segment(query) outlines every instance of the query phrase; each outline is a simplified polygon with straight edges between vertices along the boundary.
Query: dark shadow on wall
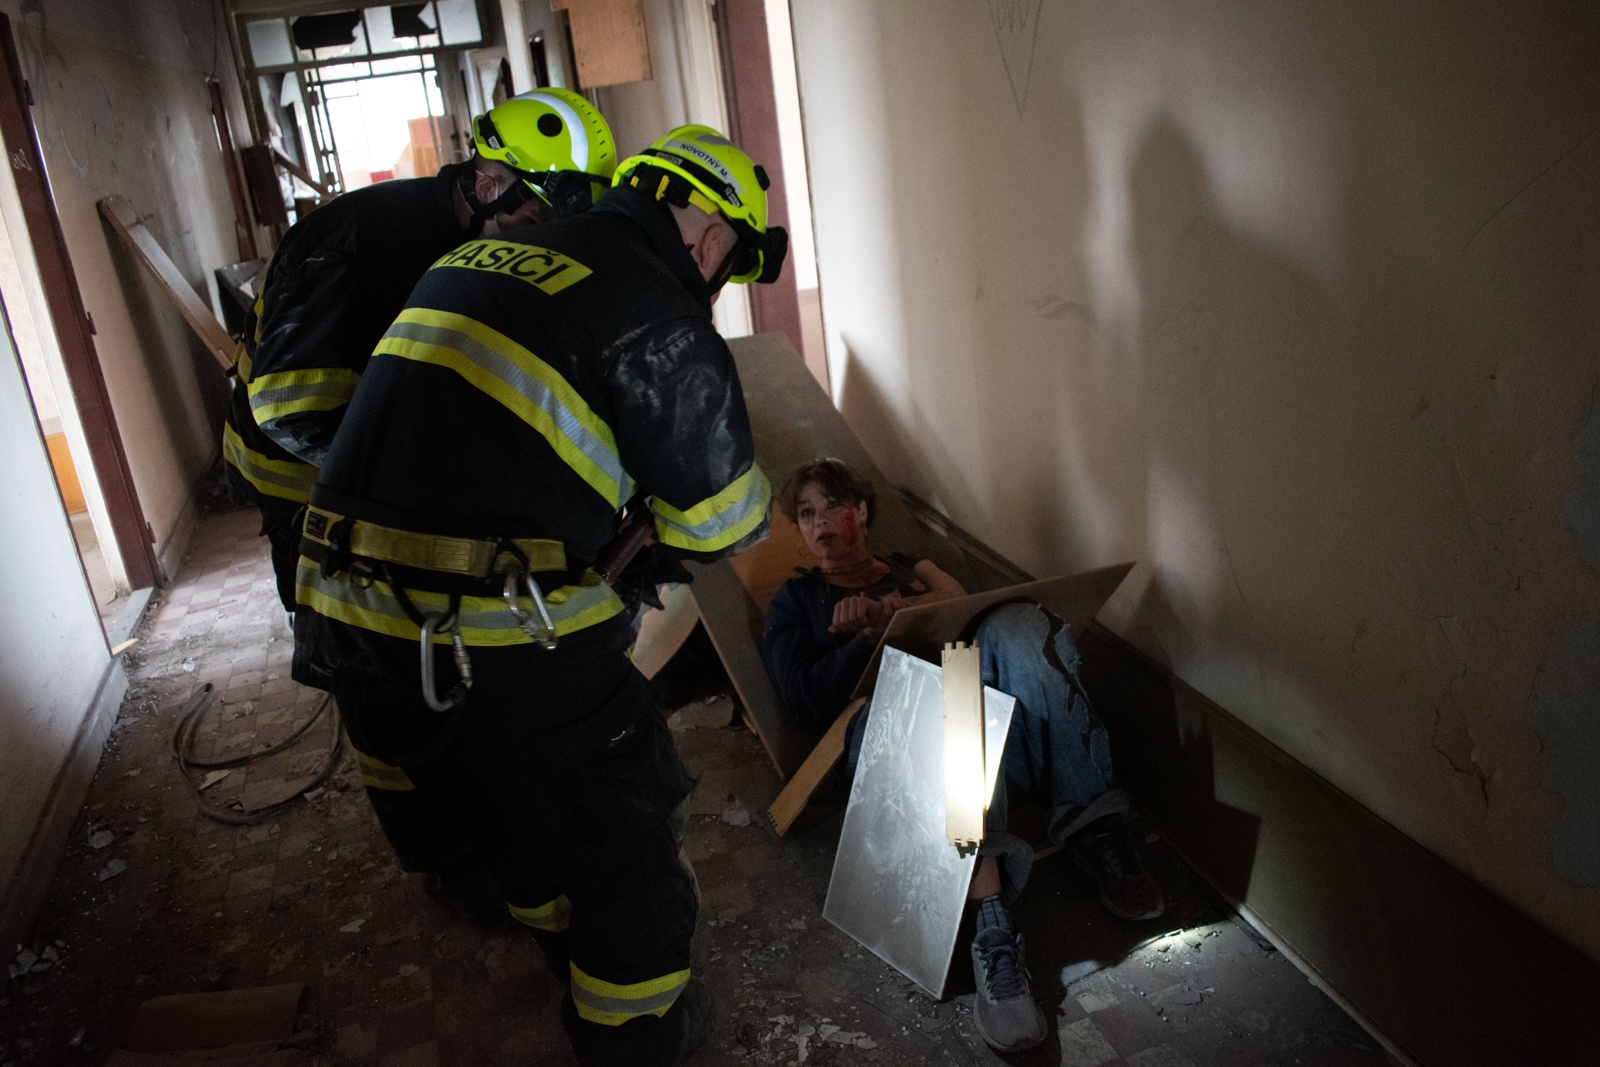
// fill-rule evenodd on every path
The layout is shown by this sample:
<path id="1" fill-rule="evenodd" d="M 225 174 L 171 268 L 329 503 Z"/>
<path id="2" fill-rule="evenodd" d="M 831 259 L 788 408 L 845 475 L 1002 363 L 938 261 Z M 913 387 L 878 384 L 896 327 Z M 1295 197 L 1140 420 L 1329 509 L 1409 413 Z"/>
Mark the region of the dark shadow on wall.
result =
<path id="1" fill-rule="evenodd" d="M 1128 173 L 1133 251 L 1141 310 L 1138 388 L 1143 416 L 1144 483 L 1124 496 L 1138 512 L 1128 518 L 1145 536 L 1144 557 L 1173 556 L 1143 591 L 1126 638 L 1181 674 L 1216 659 L 1230 640 L 1247 649 L 1228 685 L 1254 689 L 1264 716 L 1290 713 L 1294 670 L 1278 671 L 1269 685 L 1264 672 L 1317 655 L 1317 635 L 1341 624 L 1332 608 L 1344 598 L 1327 583 L 1340 568 L 1337 531 L 1364 491 L 1345 467 L 1355 433 L 1349 408 L 1360 392 L 1338 369 L 1345 364 L 1337 316 L 1316 285 L 1296 264 L 1227 227 L 1197 146 L 1176 122 L 1162 117 L 1144 131 Z M 1227 896 L 1266 915 L 1312 961 L 1337 960 L 1352 943 L 1315 914 L 1330 883 L 1339 885 L 1342 906 L 1371 929 L 1385 924 L 1388 901 L 1355 843 L 1335 837 L 1310 843 L 1285 840 L 1273 832 L 1285 813 L 1252 787 L 1251 771 L 1235 763 L 1227 794 L 1262 819 L 1261 880 L 1241 874 L 1237 827 L 1207 817 L 1204 806 L 1215 802 L 1217 782 L 1182 751 L 1185 731 L 1207 733 L 1204 716 L 1144 685 L 1139 704 L 1144 766 L 1121 765 L 1151 795 L 1167 799 L 1158 822 L 1171 822 L 1184 847 Z M 1383 1000 L 1401 996 L 1392 971 L 1382 967 L 1363 973 L 1362 982 L 1378 982 Z"/>
<path id="2" fill-rule="evenodd" d="M 1157 823 L 1224 894 L 1243 904 L 1359 1012 L 1423 1065 L 1584 1063 L 1580 1003 L 1595 995 L 1600 970 L 1468 877 L 1456 871 L 1206 699 L 1119 643 L 1123 637 L 1177 671 L 1206 667 L 1210 677 L 1252 697 L 1267 721 L 1305 706 L 1321 709 L 1324 733 L 1353 735 L 1370 747 L 1427 741 L 1405 696 L 1384 695 L 1372 681 L 1440 669 L 1411 638 L 1360 641 L 1361 590 L 1405 588 L 1387 569 L 1417 553 L 1415 506 L 1396 494 L 1393 405 L 1415 402 L 1393 390 L 1395 340 L 1356 337 L 1342 310 L 1299 264 L 1227 226 L 1197 146 L 1176 122 L 1161 118 L 1143 134 L 1129 174 L 1134 254 L 1141 301 L 1140 394 L 1144 411 L 1145 482 L 1125 497 L 1142 509 L 1137 526 L 1183 554 L 1187 568 L 1155 573 L 1126 634 L 1091 633 L 1084 652 L 1126 777 Z M 1261 819 L 1248 878 L 1240 877 L 1242 824 L 1217 815 L 1218 800 Z M 1329 745 L 1317 755 L 1329 763 L 1361 747 Z M 1441 694 L 1458 668 L 1452 661 L 1438 679 Z M 1331 767 L 1359 778 L 1375 767 Z M 1230 669 L 1228 644 L 1244 650 Z M 1340 708 L 1357 708 L 1363 718 L 1340 717 Z M 1332 693 L 1327 678 L 1350 682 Z"/>
<path id="3" fill-rule="evenodd" d="M 1161 676 L 1145 668 L 1105 631 L 1095 626 L 1079 638 L 1085 689 L 1093 695 L 1096 709 L 1108 728 L 1118 780 L 1154 814 L 1157 822 L 1185 852 L 1191 854 L 1214 887 L 1230 902 L 1248 901 L 1263 818 L 1219 800 L 1216 769 L 1217 757 L 1207 714 Z"/>

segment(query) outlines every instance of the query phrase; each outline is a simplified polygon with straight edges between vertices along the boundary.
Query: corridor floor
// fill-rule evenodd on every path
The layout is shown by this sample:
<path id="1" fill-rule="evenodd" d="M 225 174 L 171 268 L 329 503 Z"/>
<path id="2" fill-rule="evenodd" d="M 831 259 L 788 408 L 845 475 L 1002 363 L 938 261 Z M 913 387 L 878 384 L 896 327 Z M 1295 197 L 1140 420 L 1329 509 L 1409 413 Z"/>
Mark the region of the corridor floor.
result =
<path id="1" fill-rule="evenodd" d="M 201 815 L 173 760 L 170 743 L 179 711 L 197 687 L 210 681 L 221 695 L 198 735 L 199 759 L 252 752 L 285 738 L 323 699 L 288 679 L 290 642 L 252 512 L 234 511 L 205 519 L 178 582 L 154 602 L 129 661 L 132 687 L 30 943 L 6 948 L 39 960 L 0 987 L 0 1065 L 101 1064 L 124 1036 L 140 1002 L 155 995 L 299 982 L 308 984 L 296 1054 L 306 1063 L 396 1066 L 572 1063 L 558 1020 L 558 991 L 531 939 L 515 929 L 486 932 L 438 908 L 394 862 L 367 805 L 348 749 L 325 787 L 257 826 L 229 826 Z M 693 961 L 716 998 L 715 1029 L 696 1065 L 992 1064 L 1001 1062 L 975 1035 L 968 1010 L 970 971 L 957 957 L 949 1000 L 935 1003 L 820 917 L 842 813 L 834 804 L 788 840 L 774 837 L 761 815 L 779 785 L 757 741 L 734 717 L 731 726 L 679 730 L 680 751 L 698 779 L 689 844 L 704 896 Z M 1222 1067 L 1226 1065 L 1377 1065 L 1387 1062 L 1375 1042 L 1284 958 L 1227 912 L 1142 822 L 1134 830 L 1170 898 L 1167 916 L 1142 926 L 1119 923 L 1101 911 L 1090 883 L 1058 855 L 1041 861 L 1015 915 L 1026 936 L 1035 992 L 1054 1024 L 1046 1045 L 1005 1062 L 1070 1067 Z M 253 806 L 297 794 L 333 740 L 325 718 L 295 748 L 221 777 L 202 794 L 214 803 Z"/>

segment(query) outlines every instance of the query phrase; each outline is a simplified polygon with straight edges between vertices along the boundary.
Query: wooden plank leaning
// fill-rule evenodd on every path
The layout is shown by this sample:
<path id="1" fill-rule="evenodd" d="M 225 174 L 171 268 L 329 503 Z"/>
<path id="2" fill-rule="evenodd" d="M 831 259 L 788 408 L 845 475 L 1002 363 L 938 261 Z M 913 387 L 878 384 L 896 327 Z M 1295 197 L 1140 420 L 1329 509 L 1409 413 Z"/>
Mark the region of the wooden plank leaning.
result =
<path id="1" fill-rule="evenodd" d="M 234 366 L 235 343 L 142 222 L 130 203 L 120 196 L 112 196 L 98 202 L 100 212 L 150 274 L 196 335 L 226 372 Z"/>
<path id="2" fill-rule="evenodd" d="M 848 705 L 816 745 L 768 808 L 768 816 L 779 837 L 785 835 L 803 811 L 823 781 L 843 756 L 848 728 L 865 703 L 865 699 L 857 698 Z"/>

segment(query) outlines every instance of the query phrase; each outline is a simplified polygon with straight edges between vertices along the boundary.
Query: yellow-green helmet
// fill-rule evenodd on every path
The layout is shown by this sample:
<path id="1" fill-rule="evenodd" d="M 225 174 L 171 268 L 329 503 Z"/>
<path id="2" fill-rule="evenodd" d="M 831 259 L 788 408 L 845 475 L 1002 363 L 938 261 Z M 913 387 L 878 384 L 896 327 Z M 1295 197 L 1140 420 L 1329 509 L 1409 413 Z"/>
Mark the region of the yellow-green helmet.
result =
<path id="1" fill-rule="evenodd" d="M 473 120 L 473 141 L 479 155 L 502 163 L 538 184 L 538 175 L 567 171 L 587 174 L 597 181 L 609 181 L 616 167 L 617 153 L 609 126 L 597 109 L 578 93 L 563 88 L 551 87 L 518 94 Z"/>
<path id="2" fill-rule="evenodd" d="M 740 240 L 740 257 L 729 280 L 740 283 L 777 281 L 787 249 L 787 232 L 781 227 L 768 225 L 768 177 L 764 169 L 718 131 L 708 126 L 694 124 L 677 127 L 655 141 L 640 154 L 626 159 L 616 169 L 613 185 L 629 184 L 658 199 L 683 206 L 692 204 L 709 213 L 719 213 L 730 223 Z"/>

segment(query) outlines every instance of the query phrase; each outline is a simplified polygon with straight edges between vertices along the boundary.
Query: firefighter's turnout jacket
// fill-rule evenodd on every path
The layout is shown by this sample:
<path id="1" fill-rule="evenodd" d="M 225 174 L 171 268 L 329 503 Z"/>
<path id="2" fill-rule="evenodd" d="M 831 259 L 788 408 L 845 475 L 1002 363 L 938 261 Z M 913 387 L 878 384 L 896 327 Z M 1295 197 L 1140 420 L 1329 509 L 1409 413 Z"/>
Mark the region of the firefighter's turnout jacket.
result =
<path id="1" fill-rule="evenodd" d="M 444 613 L 459 595 L 457 630 L 468 647 L 526 646 L 533 640 L 508 610 L 497 580 L 478 585 L 419 569 L 351 566 L 338 541 L 338 523 L 348 518 L 424 534 L 540 542 L 529 565 L 541 583 L 557 633 L 563 637 L 617 616 L 622 604 L 589 567 L 617 529 L 617 511 L 639 491 L 648 499 L 662 545 L 688 558 L 711 559 L 737 551 L 765 537 L 771 488 L 754 461 L 748 421 L 731 354 L 711 323 L 708 290 L 669 214 L 631 189 L 621 187 L 581 217 L 514 229 L 493 239 L 471 240 L 437 259 L 377 346 L 342 427 L 320 470 L 297 582 L 302 614 L 406 643 L 398 653 L 414 663 L 419 613 Z M 324 642 L 314 633 L 297 644 L 297 678 L 325 689 L 338 662 L 317 662 Z"/>
<path id="2" fill-rule="evenodd" d="M 303 218 L 288 230 L 273 256 L 245 332 L 237 367 L 237 381 L 223 434 L 224 459 L 257 497 L 303 505 L 315 481 L 317 464 L 330 443 L 370 353 L 430 263 L 475 231 L 460 227 L 453 200 L 456 183 L 472 163 L 448 164 L 434 177 L 386 181 L 346 193 Z"/>
<path id="3" fill-rule="evenodd" d="M 468 242 L 438 258 L 377 346 L 312 490 L 298 575 L 294 677 L 334 692 L 355 747 L 401 770 L 422 796 L 437 797 L 488 862 L 517 920 L 571 946 L 566 1024 L 581 1063 L 675 1063 L 687 1014 L 675 1008 L 688 980 L 696 908 L 693 878 L 681 859 L 683 803 L 691 786 L 646 682 L 624 655 L 633 634 L 620 600 L 591 567 L 630 499 L 646 500 L 663 546 L 684 556 L 713 559 L 765 537 L 771 488 L 755 461 L 747 414 L 731 354 L 712 326 L 708 289 L 666 209 L 623 186 L 583 215 Z M 533 600 L 498 574 L 476 578 L 441 562 L 466 560 L 474 544 L 521 556 L 541 587 L 559 640 L 554 649 L 539 647 L 515 615 L 533 616 Z M 442 691 L 460 679 L 453 642 L 460 639 L 475 682 L 447 715 L 425 706 L 418 669 L 421 634 L 446 619 L 424 656 Z"/>

